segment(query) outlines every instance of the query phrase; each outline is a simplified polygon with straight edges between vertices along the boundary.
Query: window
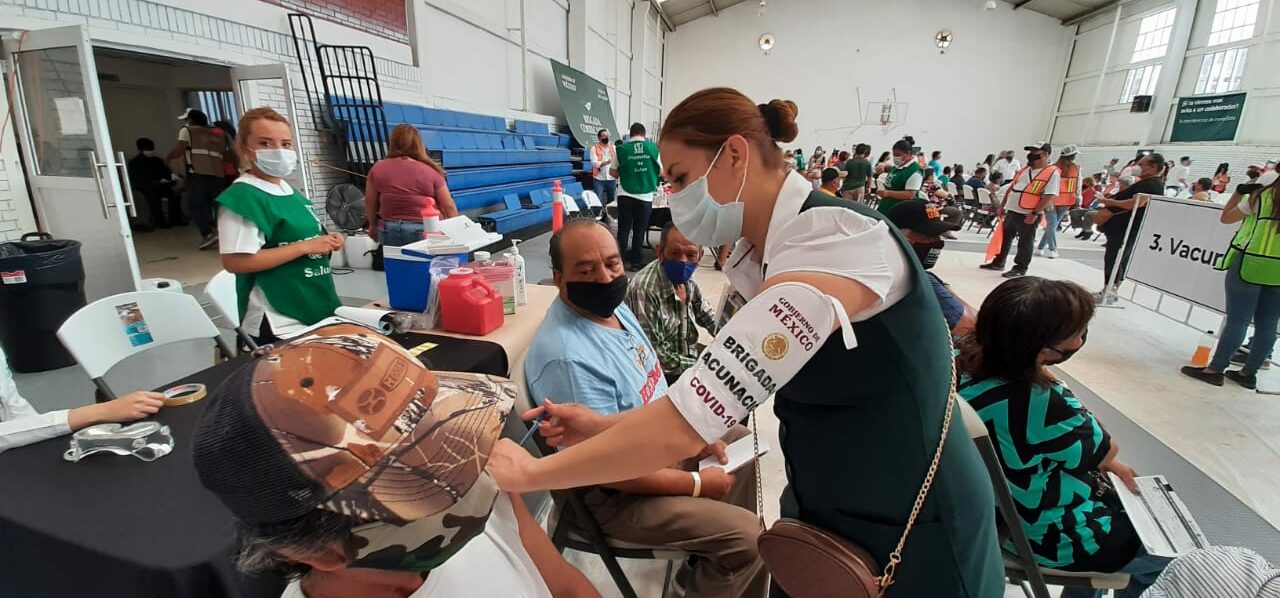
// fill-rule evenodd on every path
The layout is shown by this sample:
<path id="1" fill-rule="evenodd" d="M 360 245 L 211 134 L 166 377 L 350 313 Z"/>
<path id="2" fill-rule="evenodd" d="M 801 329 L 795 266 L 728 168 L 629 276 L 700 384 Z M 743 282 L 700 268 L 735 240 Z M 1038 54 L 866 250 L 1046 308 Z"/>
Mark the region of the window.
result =
<path id="1" fill-rule="evenodd" d="M 210 124 L 222 120 L 229 122 L 234 126 L 239 118 L 235 109 L 234 93 L 230 91 L 210 90 L 192 90 L 186 92 L 186 102 L 188 107 L 199 109 L 207 115 Z"/>
<path id="2" fill-rule="evenodd" d="M 1155 64 L 1132 69 L 1128 71 L 1119 101 L 1123 104 L 1132 102 L 1135 95 L 1153 95 L 1163 65 Z"/>
<path id="3" fill-rule="evenodd" d="M 1164 57 L 1169 43 L 1176 14 L 1176 8 L 1170 8 L 1142 19 L 1133 55 L 1130 61 L 1134 63 Z"/>
<path id="4" fill-rule="evenodd" d="M 1209 47 L 1248 39 L 1253 37 L 1256 23 L 1260 0 L 1218 0 L 1217 6 L 1208 42 Z"/>
<path id="5" fill-rule="evenodd" d="M 1235 48 L 1204 55 L 1194 94 L 1224 93 L 1240 89 L 1248 52 L 1248 48 Z"/>

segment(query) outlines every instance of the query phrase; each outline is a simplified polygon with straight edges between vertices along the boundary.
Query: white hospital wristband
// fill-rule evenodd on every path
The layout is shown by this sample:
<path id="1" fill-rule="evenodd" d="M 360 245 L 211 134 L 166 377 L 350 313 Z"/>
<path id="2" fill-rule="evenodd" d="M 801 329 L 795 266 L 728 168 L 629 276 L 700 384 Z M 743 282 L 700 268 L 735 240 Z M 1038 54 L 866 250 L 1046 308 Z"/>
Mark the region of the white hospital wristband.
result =
<path id="1" fill-rule="evenodd" d="M 691 496 L 695 498 L 700 497 L 701 494 L 702 484 L 700 473 L 695 471 L 696 472 L 690 472 L 692 477 L 694 486 Z"/>

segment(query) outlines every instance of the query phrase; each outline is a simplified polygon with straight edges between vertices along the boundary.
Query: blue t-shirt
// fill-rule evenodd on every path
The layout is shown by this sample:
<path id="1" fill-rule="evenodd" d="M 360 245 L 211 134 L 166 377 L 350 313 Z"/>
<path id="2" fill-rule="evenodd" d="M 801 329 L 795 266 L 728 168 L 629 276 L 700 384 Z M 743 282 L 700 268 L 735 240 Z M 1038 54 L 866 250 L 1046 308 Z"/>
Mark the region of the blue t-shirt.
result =
<path id="1" fill-rule="evenodd" d="M 952 294 L 943 281 L 931 272 L 926 272 L 941 308 L 949 329 L 954 329 L 964 315 L 964 304 Z"/>
<path id="2" fill-rule="evenodd" d="M 943 172 L 943 166 L 939 161 L 935 160 L 928 161 L 928 167 L 934 170 L 935 176 L 941 176 Z"/>
<path id="3" fill-rule="evenodd" d="M 580 403 L 601 414 L 612 415 L 640 407 L 666 394 L 668 388 L 656 352 L 642 330 L 632 311 L 623 303 L 614 311 L 624 330 L 609 328 L 578 315 L 557 298 L 550 307 L 544 320 L 533 337 L 525 362 L 525 374 L 530 396 L 536 404 L 546 398 L 565 403 Z"/>

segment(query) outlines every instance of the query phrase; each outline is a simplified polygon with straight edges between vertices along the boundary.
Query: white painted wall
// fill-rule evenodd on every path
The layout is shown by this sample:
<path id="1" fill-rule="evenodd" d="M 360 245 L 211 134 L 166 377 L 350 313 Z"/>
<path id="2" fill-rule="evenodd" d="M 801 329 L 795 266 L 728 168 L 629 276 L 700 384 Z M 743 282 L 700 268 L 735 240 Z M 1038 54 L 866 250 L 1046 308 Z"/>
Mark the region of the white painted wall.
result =
<path id="1" fill-rule="evenodd" d="M 1116 11 L 1108 11 L 1079 24 L 1061 99 L 1055 114 L 1052 137 L 1055 143 L 1075 143 L 1085 148 L 1082 157 L 1094 163 L 1112 155 L 1127 160 L 1138 146 L 1155 148 L 1171 159 L 1185 155 L 1194 158 L 1193 175 L 1208 176 L 1220 161 L 1231 163 L 1233 177 L 1242 177 L 1246 165 L 1277 159 L 1280 149 L 1280 71 L 1274 67 L 1280 59 L 1280 0 L 1261 0 L 1257 26 L 1253 39 L 1209 48 L 1207 44 L 1218 0 L 1138 0 L 1121 3 L 1117 26 Z M 1206 53 L 1247 46 L 1249 54 L 1240 91 L 1249 93 L 1235 143 L 1168 143 L 1178 97 L 1193 96 L 1203 57 Z M 1178 51 L 1177 28 L 1161 75 L 1161 82 L 1150 113 L 1131 113 L 1129 104 L 1119 101 L 1127 71 L 1133 66 L 1131 59 L 1142 17 L 1172 6 L 1179 6 L 1179 19 L 1188 21 L 1182 32 L 1185 51 Z M 1112 57 L 1103 64 L 1110 46 Z"/>
<path id="2" fill-rule="evenodd" d="M 1072 31 L 1051 18 L 1026 10 L 1011 10 L 1005 2 L 995 11 L 983 12 L 981 2 L 953 0 L 792 0 L 770 4 L 766 17 L 759 17 L 755 2 L 745 2 L 683 26 L 668 35 L 666 84 L 663 106 L 668 111 L 691 92 L 719 84 L 736 88 L 760 103 L 777 97 L 794 101 L 799 105 L 800 136 L 796 145 L 810 151 L 816 145 L 848 147 L 857 142 L 870 143 L 877 155 L 904 134 L 912 134 L 925 150 L 942 149 L 945 162 L 972 163 L 999 149 L 1018 148 L 1043 137 L 1064 64 L 1063 56 Z M 898 101 L 909 102 L 906 124 L 885 134 L 878 122 L 856 129 L 868 102 L 888 99 L 895 88 Z M 946 54 L 940 54 L 933 41 L 936 32 L 947 27 L 956 39 Z M 775 34 L 778 44 L 767 56 L 757 48 L 758 37 L 766 31 Z M 842 130 L 818 132 L 831 127 L 849 127 Z"/>

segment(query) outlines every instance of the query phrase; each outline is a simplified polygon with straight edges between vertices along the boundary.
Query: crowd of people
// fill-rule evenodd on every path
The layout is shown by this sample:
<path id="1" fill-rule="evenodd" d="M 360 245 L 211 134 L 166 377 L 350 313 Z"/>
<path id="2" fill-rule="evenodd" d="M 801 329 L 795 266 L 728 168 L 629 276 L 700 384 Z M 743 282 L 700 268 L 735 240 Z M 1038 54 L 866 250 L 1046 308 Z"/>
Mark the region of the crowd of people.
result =
<path id="1" fill-rule="evenodd" d="M 212 223 L 208 232 L 237 281 L 242 326 L 266 346 L 215 391 L 194 440 L 193 460 L 203 482 L 241 523 L 240 567 L 286 575 L 288 598 L 339 596 L 599 596 L 588 580 L 564 560 L 518 496 L 523 492 L 586 487 L 586 504 L 607 534 L 621 541 L 677 547 L 693 555 L 674 576 L 683 597 L 764 597 L 769 573 L 782 587 L 823 573 L 763 549 L 756 473 L 701 464 L 746 436 L 754 409 L 773 399 L 788 479 L 781 514 L 856 545 L 889 567 L 884 580 L 900 596 L 1004 596 L 1005 577 L 990 478 L 963 426 L 953 424 L 954 394 L 974 408 L 997 443 L 1021 523 L 1041 567 L 1131 574 L 1118 598 L 1141 596 L 1158 579 L 1170 560 L 1147 554 L 1106 480 L 1109 473 L 1134 488 L 1135 471 L 1118 458 L 1119 442 L 1050 370 L 1084 349 L 1098 297 L 1076 284 L 1028 276 L 1033 253 L 1056 258 L 1059 222 L 1106 234 L 1104 288 L 1120 282 L 1147 199 L 1177 185 L 1199 195 L 1229 184 L 1225 170 L 1200 180 L 1153 152 L 1083 177 L 1074 146 L 1027 145 L 1024 164 L 1011 150 L 989 155 L 970 170 L 903 137 L 873 164 L 869 145 L 807 155 L 780 148 L 797 137 L 797 105 L 781 99 L 758 105 L 736 90 L 715 87 L 695 93 L 670 111 L 656 145 L 638 123 L 620 146 L 602 129 L 591 152 L 593 186 L 602 200 L 618 203 L 618 231 L 595 219 L 572 219 L 550 237 L 549 260 L 558 295 L 534 335 L 520 372 L 539 406 L 523 414 L 558 452 L 538 458 L 499 434 L 512 402 L 507 383 L 487 376 L 433 372 L 388 338 L 351 324 L 310 329 L 339 305 L 327 256 L 344 242 L 315 219 L 310 201 L 286 182 L 298 163 L 289 121 L 268 107 L 246 111 L 237 136 L 189 129 L 187 149 L 225 141 L 208 166 L 234 160 L 239 176 L 232 183 L 186 178 Z M 1219 386 L 1224 376 L 1249 387 L 1271 350 L 1280 314 L 1280 274 L 1273 264 L 1280 182 L 1260 170 L 1256 181 L 1237 187 L 1223 213 L 1223 223 L 1243 223 L 1222 266 L 1229 269 L 1227 326 L 1209 367 L 1183 373 Z M 403 124 L 392 131 L 387 158 L 372 166 L 365 191 L 369 234 L 392 246 L 422 237 L 422 210 L 457 214 L 440 166 L 426 155 L 416 129 Z M 946 241 L 977 208 L 959 188 L 990 193 L 1004 236 L 997 256 L 983 267 L 1008 277 L 974 310 L 932 271 Z M 160 409 L 156 393 L 134 393 L 108 403 L 40 416 L 20 398 L 6 369 L 0 369 L 0 451 L 98 423 L 133 421 Z M 734 312 L 717 314 L 693 277 L 709 247 L 732 284 Z M 655 260 L 645 265 L 640 253 L 659 180 L 670 186 L 671 223 L 662 229 Z M 1243 371 L 1226 372 L 1252 321 L 1257 327 Z M 359 401 L 377 383 L 383 402 L 374 415 Z M 1072 587 L 1063 597 L 1100 596 Z M 463 424 L 459 413 L 483 414 Z"/>

